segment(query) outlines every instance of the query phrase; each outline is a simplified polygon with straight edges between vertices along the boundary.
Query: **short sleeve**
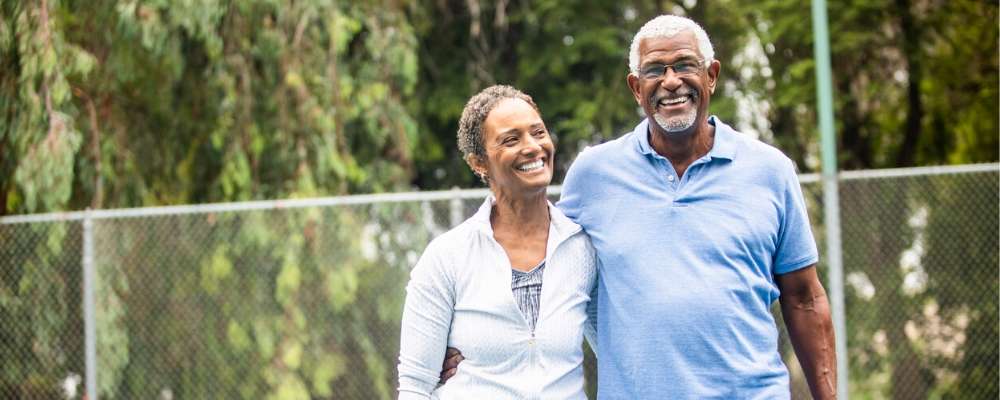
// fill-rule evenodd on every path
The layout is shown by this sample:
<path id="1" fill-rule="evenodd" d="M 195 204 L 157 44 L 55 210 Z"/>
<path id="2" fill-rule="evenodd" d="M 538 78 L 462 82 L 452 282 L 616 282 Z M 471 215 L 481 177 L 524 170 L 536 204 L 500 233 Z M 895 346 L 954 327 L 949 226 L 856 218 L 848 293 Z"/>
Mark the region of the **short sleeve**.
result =
<path id="1" fill-rule="evenodd" d="M 774 272 L 779 275 L 791 272 L 818 263 L 818 253 L 808 216 L 801 186 L 791 160 L 785 158 L 786 166 L 781 170 L 782 176 L 779 197 L 782 201 L 782 210 L 777 245 L 774 257 Z"/>

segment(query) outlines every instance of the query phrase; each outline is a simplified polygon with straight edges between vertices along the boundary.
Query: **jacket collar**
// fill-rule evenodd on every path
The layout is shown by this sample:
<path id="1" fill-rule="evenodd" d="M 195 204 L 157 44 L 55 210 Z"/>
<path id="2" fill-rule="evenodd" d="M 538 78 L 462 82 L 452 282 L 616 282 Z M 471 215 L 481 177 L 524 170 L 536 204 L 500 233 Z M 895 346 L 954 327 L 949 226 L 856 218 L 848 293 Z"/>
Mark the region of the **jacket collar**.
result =
<path id="1" fill-rule="evenodd" d="M 550 216 L 550 226 L 547 250 L 547 256 L 550 255 L 557 245 L 579 232 L 582 231 L 582 227 L 569 219 L 556 207 L 547 199 L 547 203 Z M 490 220 L 492 208 L 496 201 L 494 196 L 490 194 L 486 198 L 475 214 L 468 220 L 475 228 L 480 233 L 492 239 L 494 234 Z"/>

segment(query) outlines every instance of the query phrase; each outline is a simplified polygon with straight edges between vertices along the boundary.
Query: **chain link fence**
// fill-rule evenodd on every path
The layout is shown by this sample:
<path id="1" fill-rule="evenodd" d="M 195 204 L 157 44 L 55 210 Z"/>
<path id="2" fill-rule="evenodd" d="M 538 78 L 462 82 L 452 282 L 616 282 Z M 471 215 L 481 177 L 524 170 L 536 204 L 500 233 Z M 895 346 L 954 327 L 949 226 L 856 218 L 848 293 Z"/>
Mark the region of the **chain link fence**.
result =
<path id="1" fill-rule="evenodd" d="M 0 399 L 57 399 L 62 397 L 64 383 L 78 384 L 84 372 L 81 257 L 82 253 L 82 225 L 77 222 L 42 222 L 30 224 L 0 224 Z"/>
<path id="2" fill-rule="evenodd" d="M 147 209 L 93 211 L 90 215 L 96 376 L 86 376 L 84 301 L 84 213 L 7 217 L 0 224 L 0 313 L 0 399 L 83 398 L 88 377 L 101 399 L 273 398 L 278 399 L 394 399 L 400 316 L 408 274 L 428 241 L 475 212 L 485 190 L 457 191 Z M 864 399 L 959 398 L 998 398 L 998 166 L 887 173 L 843 173 L 840 184 L 851 397 Z M 803 176 L 803 186 L 821 253 L 825 251 L 821 187 L 815 176 Z M 809 398 L 808 388 L 784 332 L 780 346 L 791 373 L 793 398 Z M 590 394 L 596 387 L 595 360 L 589 352 L 585 364 Z"/>

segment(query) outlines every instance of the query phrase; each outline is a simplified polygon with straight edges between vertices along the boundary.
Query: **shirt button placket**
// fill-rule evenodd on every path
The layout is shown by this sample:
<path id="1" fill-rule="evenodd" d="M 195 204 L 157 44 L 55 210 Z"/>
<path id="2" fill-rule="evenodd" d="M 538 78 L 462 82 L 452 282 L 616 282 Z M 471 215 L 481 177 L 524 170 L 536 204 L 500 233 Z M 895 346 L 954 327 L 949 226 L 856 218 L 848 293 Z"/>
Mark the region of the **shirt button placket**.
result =
<path id="1" fill-rule="evenodd" d="M 675 192 L 678 190 L 679 180 L 673 171 L 667 173 L 666 179 L 671 190 Z"/>
<path id="2" fill-rule="evenodd" d="M 529 349 L 531 361 L 530 364 L 533 369 L 540 375 L 540 363 L 539 356 L 540 358 L 539 350 L 536 344 L 536 340 L 534 332 L 532 332 L 531 339 L 529 339 Z M 540 400 L 542 388 L 539 385 L 531 395 L 531 400 Z"/>
<path id="3" fill-rule="evenodd" d="M 665 177 L 667 181 L 670 188 L 675 190 L 677 186 L 677 182 L 678 180 L 673 169 L 668 160 L 667 161 L 665 158 L 660 160 L 663 167 L 665 171 Z"/>

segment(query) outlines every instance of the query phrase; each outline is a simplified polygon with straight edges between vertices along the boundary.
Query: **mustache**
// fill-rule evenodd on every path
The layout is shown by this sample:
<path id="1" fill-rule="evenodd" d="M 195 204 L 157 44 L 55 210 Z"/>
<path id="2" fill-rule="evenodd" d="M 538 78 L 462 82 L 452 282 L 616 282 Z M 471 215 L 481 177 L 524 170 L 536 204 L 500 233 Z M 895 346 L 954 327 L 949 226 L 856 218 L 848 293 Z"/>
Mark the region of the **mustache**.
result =
<path id="1" fill-rule="evenodd" d="M 673 92 L 667 91 L 663 93 L 658 92 L 653 94 L 651 97 L 651 103 L 655 104 L 659 103 L 662 99 L 667 98 L 673 98 L 685 96 L 692 96 L 694 100 L 697 100 L 700 94 L 697 89 L 685 86 Z"/>

